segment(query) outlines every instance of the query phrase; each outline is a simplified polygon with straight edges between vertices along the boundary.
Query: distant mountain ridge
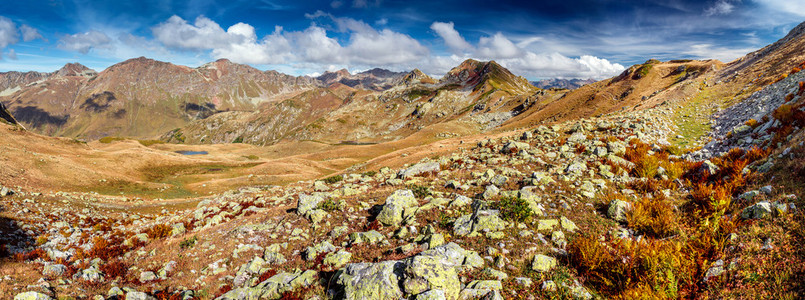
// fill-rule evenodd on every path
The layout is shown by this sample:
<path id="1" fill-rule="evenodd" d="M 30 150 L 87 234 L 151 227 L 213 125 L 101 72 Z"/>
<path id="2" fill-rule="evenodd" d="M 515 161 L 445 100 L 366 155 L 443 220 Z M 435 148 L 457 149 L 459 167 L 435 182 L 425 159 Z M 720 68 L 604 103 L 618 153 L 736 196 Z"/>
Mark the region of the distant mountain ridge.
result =
<path id="1" fill-rule="evenodd" d="M 316 78 L 325 86 L 329 86 L 335 83 L 340 83 L 353 88 L 356 88 L 380 91 L 388 89 L 399 83 L 409 72 L 395 72 L 384 69 L 375 68 L 360 73 L 352 74 L 347 70 L 343 69 L 333 72 L 328 71 Z"/>
<path id="2" fill-rule="evenodd" d="M 558 88 L 563 89 L 568 89 L 572 90 L 583 86 L 589 84 L 596 82 L 596 80 L 592 79 L 564 79 L 554 78 L 552 79 L 547 79 L 536 81 L 532 81 L 531 84 L 539 88 L 544 89 Z"/>
<path id="3" fill-rule="evenodd" d="M 29 72 L 12 72 L 0 73 L 0 100 L 19 121 L 32 130 L 49 135 L 94 139 L 105 136 L 151 137 L 186 124 L 195 119 L 204 118 L 221 111 L 236 110 L 253 110 L 262 102 L 275 100 L 321 85 L 318 81 L 309 77 L 296 77 L 272 71 L 262 71 L 246 65 L 236 64 L 224 59 L 193 68 L 139 57 L 113 65 L 99 73 L 77 63 L 68 64 L 59 70 L 51 73 Z"/>

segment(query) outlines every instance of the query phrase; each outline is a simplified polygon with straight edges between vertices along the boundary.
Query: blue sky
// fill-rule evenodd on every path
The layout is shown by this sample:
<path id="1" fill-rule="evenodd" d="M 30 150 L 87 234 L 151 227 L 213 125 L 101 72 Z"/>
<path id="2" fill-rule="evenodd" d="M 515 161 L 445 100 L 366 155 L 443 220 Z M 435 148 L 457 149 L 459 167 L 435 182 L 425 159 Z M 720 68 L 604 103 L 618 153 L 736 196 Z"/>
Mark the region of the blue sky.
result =
<path id="1" fill-rule="evenodd" d="M 251 65 L 262 70 L 273 69 L 295 75 L 307 75 L 345 68 L 355 72 L 377 67 L 400 71 L 418 68 L 432 75 L 440 75 L 467 58 L 497 61 L 517 74 L 532 79 L 559 77 L 600 79 L 616 75 L 626 67 L 650 59 L 718 59 L 727 62 L 775 41 L 805 19 L 805 0 L 679 0 L 657 1 L 571 0 L 553 1 L 422 1 L 354 0 L 298 1 L 265 0 L 259 1 L 215 0 L 167 1 L 89 1 L 31 0 L 4 4 L 0 12 L 0 71 L 55 71 L 67 62 L 79 62 L 98 71 L 126 59 L 142 56 L 193 67 L 221 58 Z"/>

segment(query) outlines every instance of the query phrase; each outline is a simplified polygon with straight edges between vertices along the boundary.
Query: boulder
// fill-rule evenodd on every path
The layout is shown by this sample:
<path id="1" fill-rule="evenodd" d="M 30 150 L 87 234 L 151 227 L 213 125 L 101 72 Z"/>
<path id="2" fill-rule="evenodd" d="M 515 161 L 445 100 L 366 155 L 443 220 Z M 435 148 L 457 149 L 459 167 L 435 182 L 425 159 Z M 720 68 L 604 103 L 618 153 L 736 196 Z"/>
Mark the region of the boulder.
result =
<path id="1" fill-rule="evenodd" d="M 403 221 L 405 210 L 409 208 L 418 206 L 418 203 L 411 190 L 397 190 L 387 198 L 385 204 L 376 219 L 381 223 L 388 226 L 399 226 Z"/>
<path id="2" fill-rule="evenodd" d="M 430 172 L 431 173 L 438 173 L 441 169 L 441 165 L 437 162 L 425 162 L 423 163 L 419 163 L 401 171 L 398 173 L 398 177 L 405 179 L 422 174 Z"/>
<path id="3" fill-rule="evenodd" d="M 558 264 L 557 259 L 549 256 L 539 254 L 534 257 L 532 262 L 531 269 L 538 272 L 548 272 L 554 269 Z"/>
<path id="4" fill-rule="evenodd" d="M 15 295 L 14 300 L 49 300 L 53 299 L 53 298 L 47 295 L 38 292 L 32 291 L 28 291 L 30 292 L 25 292 Z"/>
<path id="5" fill-rule="evenodd" d="M 741 217 L 745 219 L 760 219 L 768 217 L 772 215 L 772 208 L 770 203 L 766 201 L 763 201 L 748 207 L 744 209 L 741 213 Z"/>
<path id="6" fill-rule="evenodd" d="M 340 274 L 336 283 L 343 287 L 343 295 L 345 299 L 366 299 L 389 300 L 398 300 L 404 296 L 399 283 L 401 276 L 404 272 L 405 266 L 403 263 L 396 261 L 386 261 L 377 263 L 358 263 L 348 264 Z"/>
<path id="7" fill-rule="evenodd" d="M 632 204 L 629 202 L 617 199 L 611 202 L 607 211 L 607 215 L 611 218 L 619 222 L 626 222 L 626 215 L 629 210 L 631 210 Z"/>

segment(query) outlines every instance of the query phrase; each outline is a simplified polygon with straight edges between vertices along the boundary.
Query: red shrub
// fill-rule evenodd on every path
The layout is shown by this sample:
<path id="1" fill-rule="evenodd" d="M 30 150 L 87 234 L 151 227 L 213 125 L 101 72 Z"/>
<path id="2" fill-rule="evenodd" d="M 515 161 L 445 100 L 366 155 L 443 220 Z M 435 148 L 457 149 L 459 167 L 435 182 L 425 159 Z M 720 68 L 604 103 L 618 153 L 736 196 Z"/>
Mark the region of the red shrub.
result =
<path id="1" fill-rule="evenodd" d="M 108 262 L 100 266 L 100 271 L 105 274 L 105 277 L 109 279 L 120 278 L 126 278 L 126 275 L 129 268 L 126 264 L 119 260 L 113 260 L 115 261 Z"/>

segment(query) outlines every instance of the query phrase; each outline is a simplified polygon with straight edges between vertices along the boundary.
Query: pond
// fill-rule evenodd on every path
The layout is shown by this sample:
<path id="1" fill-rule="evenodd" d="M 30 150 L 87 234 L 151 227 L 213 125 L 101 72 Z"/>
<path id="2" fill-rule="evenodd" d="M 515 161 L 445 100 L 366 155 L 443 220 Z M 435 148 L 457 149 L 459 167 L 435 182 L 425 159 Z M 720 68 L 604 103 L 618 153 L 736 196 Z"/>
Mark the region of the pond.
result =
<path id="1" fill-rule="evenodd" d="M 180 154 L 185 155 L 206 155 L 209 153 L 206 151 L 190 151 L 182 150 L 180 151 L 176 151 L 174 152 Z"/>

